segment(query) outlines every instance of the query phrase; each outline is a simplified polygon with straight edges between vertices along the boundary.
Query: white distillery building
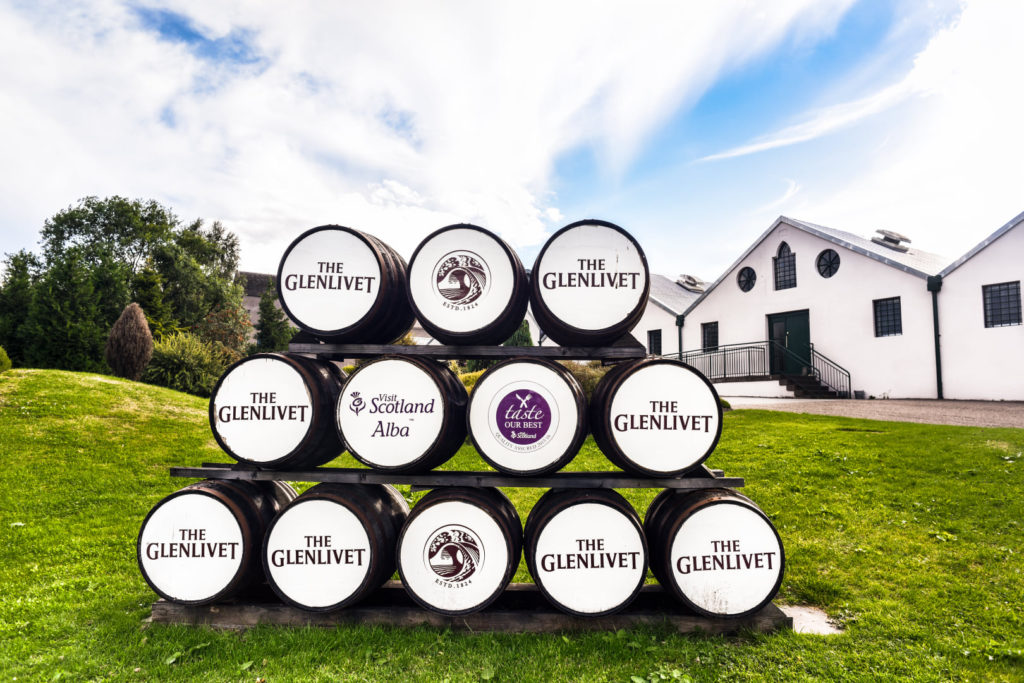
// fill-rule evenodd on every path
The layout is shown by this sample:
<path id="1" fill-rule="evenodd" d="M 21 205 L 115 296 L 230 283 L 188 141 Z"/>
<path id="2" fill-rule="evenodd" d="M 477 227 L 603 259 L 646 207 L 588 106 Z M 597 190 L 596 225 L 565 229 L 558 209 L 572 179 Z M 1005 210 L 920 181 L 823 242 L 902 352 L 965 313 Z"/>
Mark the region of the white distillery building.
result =
<path id="1" fill-rule="evenodd" d="M 1022 324 L 1021 283 L 1024 278 L 1024 213 L 1021 213 L 941 272 L 941 288 L 937 297 L 941 332 L 940 339 L 943 397 L 954 399 L 1024 400 L 1024 328 Z"/>
<path id="2" fill-rule="evenodd" d="M 767 396 L 815 396 L 936 397 L 935 327 L 928 282 L 949 260 L 910 247 L 908 238 L 885 230 L 872 239 L 782 216 L 742 254 L 742 256 L 685 311 L 683 325 L 684 359 L 718 382 L 736 382 L 731 386 L 719 385 L 719 392 L 728 395 Z"/>

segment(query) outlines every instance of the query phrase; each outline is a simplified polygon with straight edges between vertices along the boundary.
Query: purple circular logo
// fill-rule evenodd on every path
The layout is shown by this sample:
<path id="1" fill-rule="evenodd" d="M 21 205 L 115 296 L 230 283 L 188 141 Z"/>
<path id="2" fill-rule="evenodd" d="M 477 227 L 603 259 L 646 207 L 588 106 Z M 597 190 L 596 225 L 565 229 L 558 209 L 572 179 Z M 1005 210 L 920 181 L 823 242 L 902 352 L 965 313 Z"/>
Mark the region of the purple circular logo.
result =
<path id="1" fill-rule="evenodd" d="M 498 431 L 505 440 L 520 446 L 527 446 L 539 443 L 549 431 L 552 425 L 551 411 L 547 400 L 537 392 L 525 389 L 510 391 L 498 402 L 495 415 Z"/>

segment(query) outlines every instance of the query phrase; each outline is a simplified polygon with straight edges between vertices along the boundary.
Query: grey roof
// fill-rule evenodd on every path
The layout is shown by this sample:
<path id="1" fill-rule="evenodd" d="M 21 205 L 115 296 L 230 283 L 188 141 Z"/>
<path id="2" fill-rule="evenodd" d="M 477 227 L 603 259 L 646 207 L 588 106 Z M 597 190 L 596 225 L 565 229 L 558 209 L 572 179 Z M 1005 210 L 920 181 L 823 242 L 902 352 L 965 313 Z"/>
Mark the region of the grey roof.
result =
<path id="1" fill-rule="evenodd" d="M 261 273 L 240 271 L 239 275 L 245 277 L 245 296 L 260 298 L 267 288 L 274 275 Z"/>
<path id="2" fill-rule="evenodd" d="M 672 279 L 662 275 L 651 273 L 650 278 L 651 284 L 649 298 L 655 304 L 674 315 L 680 314 L 701 295 L 686 289 Z"/>
<path id="3" fill-rule="evenodd" d="M 972 258 L 978 253 L 1015 227 L 1024 222 L 1024 211 L 1006 223 L 964 255 L 941 271 L 940 275 L 944 278 Z"/>
<path id="4" fill-rule="evenodd" d="M 912 248 L 905 252 L 899 252 L 854 234 L 784 216 L 780 216 L 733 264 L 728 267 L 720 278 L 706 288 L 705 292 L 689 305 L 683 314 L 688 314 L 722 282 L 778 227 L 783 223 L 917 277 L 924 279 L 939 272 L 948 259 L 938 255 Z"/>

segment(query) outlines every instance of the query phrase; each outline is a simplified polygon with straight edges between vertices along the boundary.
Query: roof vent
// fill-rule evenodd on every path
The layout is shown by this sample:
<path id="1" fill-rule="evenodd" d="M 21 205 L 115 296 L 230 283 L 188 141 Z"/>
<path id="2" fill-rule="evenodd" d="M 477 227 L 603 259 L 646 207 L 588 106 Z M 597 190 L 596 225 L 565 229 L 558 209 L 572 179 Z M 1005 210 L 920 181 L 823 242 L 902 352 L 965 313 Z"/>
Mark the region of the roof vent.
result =
<path id="1" fill-rule="evenodd" d="M 875 231 L 882 237 L 872 237 L 872 242 L 903 253 L 907 252 L 910 248 L 902 242 L 909 243 L 912 241 L 907 237 L 897 232 L 881 229 Z"/>
<path id="2" fill-rule="evenodd" d="M 702 293 L 705 291 L 706 283 L 701 279 L 691 275 L 686 274 L 682 274 L 676 279 L 676 284 L 691 292 Z"/>

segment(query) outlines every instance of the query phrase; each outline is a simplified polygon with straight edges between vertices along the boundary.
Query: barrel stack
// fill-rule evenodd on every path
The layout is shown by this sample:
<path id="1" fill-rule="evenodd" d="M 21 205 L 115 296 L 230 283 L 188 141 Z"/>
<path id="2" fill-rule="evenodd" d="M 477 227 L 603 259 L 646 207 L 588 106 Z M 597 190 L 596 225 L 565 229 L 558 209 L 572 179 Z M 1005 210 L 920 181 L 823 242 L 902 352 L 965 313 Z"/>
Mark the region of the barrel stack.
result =
<path id="1" fill-rule="evenodd" d="M 710 617 L 743 617 L 759 612 L 779 591 L 785 564 L 781 539 L 766 514 L 740 493 L 717 487 L 704 464 L 722 437 L 722 404 L 713 385 L 698 370 L 671 358 L 631 357 L 606 372 L 589 399 L 567 366 L 526 352 L 497 346 L 522 324 L 529 304 L 540 327 L 557 344 L 575 347 L 574 358 L 592 356 L 628 335 L 644 313 L 651 284 L 647 261 L 639 243 L 621 227 L 599 220 L 577 221 L 557 231 L 542 248 L 529 274 L 514 251 L 495 233 L 471 224 L 448 225 L 427 236 L 407 263 L 383 241 L 347 226 L 325 225 L 306 231 L 288 245 L 277 272 L 280 304 L 306 335 L 319 343 L 308 353 L 258 353 L 230 366 L 214 387 L 208 418 L 216 442 L 252 480 L 211 479 L 184 488 L 159 502 L 144 520 L 138 539 L 138 561 L 144 578 L 162 598 L 183 605 L 209 604 L 265 583 L 284 603 L 311 612 L 327 612 L 359 604 L 398 571 L 407 595 L 419 606 L 449 617 L 487 609 L 506 591 L 523 558 L 538 590 L 558 610 L 579 617 L 599 617 L 626 609 L 642 590 L 648 566 L 660 584 L 686 610 Z M 697 485 L 663 489 L 641 518 L 628 501 L 596 476 L 593 488 L 554 485 L 536 501 L 524 524 L 511 501 L 498 489 L 480 483 L 487 473 L 466 473 L 461 485 L 439 484 L 428 472 L 448 461 L 469 437 L 485 463 L 523 485 L 574 480 L 557 473 L 577 455 L 589 432 L 606 458 L 641 488 L 647 480 L 700 480 Z M 301 495 L 280 480 L 323 465 L 346 450 L 370 470 L 431 489 L 412 509 L 393 485 L 364 483 L 337 483 L 329 473 L 367 471 L 322 469 L 313 477 L 321 482 Z M 471 394 L 448 365 L 438 360 L 470 356 L 469 348 L 504 358 L 480 376 Z M 445 347 L 433 355 L 404 353 L 401 346 L 386 346 L 408 331 L 416 318 Z M 346 354 L 375 355 L 346 376 L 338 363 Z"/>

